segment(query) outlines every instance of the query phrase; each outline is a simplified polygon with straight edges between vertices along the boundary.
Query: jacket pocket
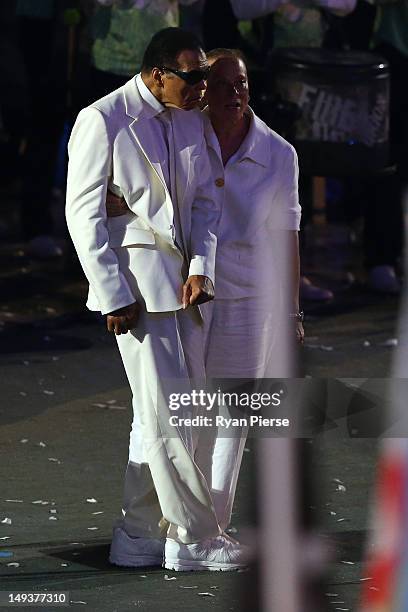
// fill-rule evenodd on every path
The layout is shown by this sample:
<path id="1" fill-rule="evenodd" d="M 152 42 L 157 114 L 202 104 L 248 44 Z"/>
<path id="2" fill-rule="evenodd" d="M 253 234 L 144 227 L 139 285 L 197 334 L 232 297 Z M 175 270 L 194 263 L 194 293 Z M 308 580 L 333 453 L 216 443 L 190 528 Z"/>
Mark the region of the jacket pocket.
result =
<path id="1" fill-rule="evenodd" d="M 126 226 L 119 229 L 111 230 L 109 233 L 109 247 L 115 247 L 139 245 L 155 245 L 155 237 L 152 231 Z"/>

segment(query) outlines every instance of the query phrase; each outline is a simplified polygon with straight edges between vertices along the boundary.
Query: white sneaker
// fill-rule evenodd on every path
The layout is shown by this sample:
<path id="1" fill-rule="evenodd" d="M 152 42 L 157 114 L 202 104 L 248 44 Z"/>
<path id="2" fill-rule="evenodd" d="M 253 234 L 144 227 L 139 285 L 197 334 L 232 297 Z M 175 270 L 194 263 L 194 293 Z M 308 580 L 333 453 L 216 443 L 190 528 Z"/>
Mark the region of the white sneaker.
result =
<path id="1" fill-rule="evenodd" d="M 113 537 L 111 545 L 109 559 L 110 563 L 120 566 L 132 567 L 155 566 L 162 566 L 164 554 L 164 539 L 160 539 L 140 537 L 131 537 L 120 527 L 115 527 L 113 533 Z"/>
<path id="2" fill-rule="evenodd" d="M 164 567 L 171 570 L 180 571 L 206 570 L 209 571 L 229 571 L 238 569 L 245 566 L 249 557 L 247 548 L 237 542 L 230 539 L 223 535 L 219 536 L 195 543 L 189 544 L 180 543 L 168 538 L 166 539 L 165 550 L 165 560 Z"/>

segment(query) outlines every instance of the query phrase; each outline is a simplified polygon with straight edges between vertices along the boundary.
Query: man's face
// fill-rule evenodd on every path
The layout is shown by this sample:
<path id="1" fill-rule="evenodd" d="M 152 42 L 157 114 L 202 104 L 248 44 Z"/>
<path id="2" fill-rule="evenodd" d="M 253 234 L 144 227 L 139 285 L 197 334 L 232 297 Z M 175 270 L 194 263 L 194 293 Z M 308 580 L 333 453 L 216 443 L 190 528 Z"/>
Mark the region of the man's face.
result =
<path id="1" fill-rule="evenodd" d="M 187 111 L 200 105 L 200 103 L 206 88 L 206 81 L 202 79 L 194 85 L 190 85 L 180 77 L 168 71 L 164 71 L 162 76 L 163 88 L 163 95 L 161 101 L 165 106 L 177 107 Z M 184 50 L 178 54 L 176 67 L 178 71 L 186 72 L 197 71 L 195 70 L 205 71 L 208 67 L 207 59 L 203 51 Z"/>
<path id="2" fill-rule="evenodd" d="M 245 65 L 241 59 L 233 57 L 221 58 L 212 63 L 207 85 L 206 99 L 211 114 L 217 116 L 221 119 L 228 121 L 241 119 L 247 109 L 249 100 L 248 79 Z"/>

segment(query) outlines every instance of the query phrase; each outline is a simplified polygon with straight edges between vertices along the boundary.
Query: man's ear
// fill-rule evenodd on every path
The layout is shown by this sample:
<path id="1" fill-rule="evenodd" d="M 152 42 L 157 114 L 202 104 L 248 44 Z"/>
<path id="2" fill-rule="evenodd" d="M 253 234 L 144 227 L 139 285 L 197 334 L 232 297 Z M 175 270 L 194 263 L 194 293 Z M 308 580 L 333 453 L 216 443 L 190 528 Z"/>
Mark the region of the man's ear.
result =
<path id="1" fill-rule="evenodd" d="M 154 82 L 156 86 L 164 88 L 163 75 L 163 71 L 156 67 L 152 69 L 151 75 Z"/>

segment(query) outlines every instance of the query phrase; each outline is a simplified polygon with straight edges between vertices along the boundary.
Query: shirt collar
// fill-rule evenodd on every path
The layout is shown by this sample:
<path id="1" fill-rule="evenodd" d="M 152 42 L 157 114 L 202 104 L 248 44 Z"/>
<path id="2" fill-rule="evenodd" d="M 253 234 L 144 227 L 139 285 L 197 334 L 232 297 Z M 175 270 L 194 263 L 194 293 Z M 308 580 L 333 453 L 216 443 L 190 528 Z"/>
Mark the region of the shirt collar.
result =
<path id="1" fill-rule="evenodd" d="M 249 130 L 237 153 L 237 161 L 241 161 L 244 159 L 249 159 L 265 167 L 268 166 L 269 147 L 268 145 L 269 139 L 265 139 L 265 128 L 263 124 L 258 118 L 250 107 L 248 107 L 250 118 L 250 125 Z M 220 151 L 217 138 L 210 121 L 209 117 L 208 106 L 203 111 L 208 118 L 208 124 L 206 132 L 208 145 L 216 151 Z"/>
<path id="2" fill-rule="evenodd" d="M 155 116 L 162 112 L 166 110 L 166 109 L 152 93 L 149 89 L 144 82 L 140 73 L 136 77 L 136 82 L 140 95 L 147 106 L 147 110 L 151 117 Z"/>

